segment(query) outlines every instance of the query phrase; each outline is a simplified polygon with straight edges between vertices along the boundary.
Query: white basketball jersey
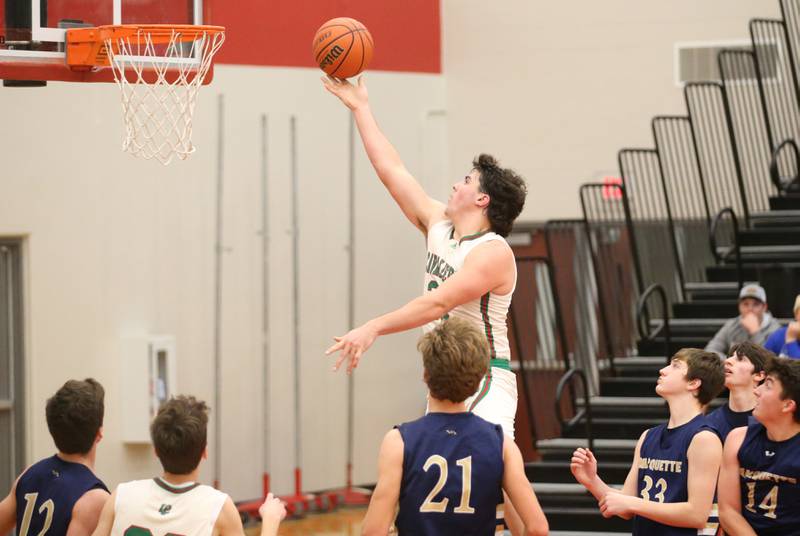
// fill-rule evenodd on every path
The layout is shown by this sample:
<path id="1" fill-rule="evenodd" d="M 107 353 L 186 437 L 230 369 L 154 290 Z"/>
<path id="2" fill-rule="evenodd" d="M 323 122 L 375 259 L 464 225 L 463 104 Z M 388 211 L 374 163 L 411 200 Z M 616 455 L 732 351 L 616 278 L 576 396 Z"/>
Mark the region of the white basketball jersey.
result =
<path id="1" fill-rule="evenodd" d="M 141 480 L 120 484 L 116 490 L 115 517 L 110 536 L 162 536 L 168 534 L 175 534 L 183 536 L 211 536 L 219 514 L 228 496 L 212 487 L 193 482 L 182 486 L 171 485 L 160 478 L 155 479 Z"/>
<path id="2" fill-rule="evenodd" d="M 427 255 L 425 273 L 425 292 L 432 291 L 462 267 L 467 256 L 476 246 L 492 240 L 498 240 L 506 242 L 504 238 L 493 232 L 487 232 L 477 235 L 463 237 L 460 241 L 453 238 L 454 230 L 452 222 L 444 219 L 430 227 L 427 238 Z M 471 321 L 485 333 L 489 343 L 491 359 L 510 359 L 510 349 L 507 334 L 507 325 L 506 320 L 513 292 L 513 286 L 511 292 L 501 295 L 488 292 L 480 298 L 461 305 L 451 310 L 445 318 L 450 315 L 460 317 Z M 442 321 L 438 320 L 424 325 L 423 330 L 427 333 Z M 514 288 L 516 284 L 516 270 L 514 276 Z"/>

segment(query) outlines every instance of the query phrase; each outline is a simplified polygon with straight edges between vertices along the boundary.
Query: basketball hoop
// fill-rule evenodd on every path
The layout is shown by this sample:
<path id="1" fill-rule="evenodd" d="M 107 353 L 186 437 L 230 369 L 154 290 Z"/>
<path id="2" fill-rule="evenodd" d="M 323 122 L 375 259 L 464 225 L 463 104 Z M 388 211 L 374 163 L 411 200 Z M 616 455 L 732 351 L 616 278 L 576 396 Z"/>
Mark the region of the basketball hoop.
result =
<path id="1" fill-rule="evenodd" d="M 133 155 L 149 159 L 155 158 L 165 165 L 175 156 L 183 160 L 195 151 L 191 139 L 193 114 L 198 92 L 212 64 L 213 57 L 224 42 L 224 28 L 216 26 L 174 25 L 116 25 L 91 28 L 71 29 L 67 31 L 67 63 L 72 70 L 91 70 L 101 67 L 110 67 L 121 92 L 121 99 L 126 130 L 122 148 Z"/>

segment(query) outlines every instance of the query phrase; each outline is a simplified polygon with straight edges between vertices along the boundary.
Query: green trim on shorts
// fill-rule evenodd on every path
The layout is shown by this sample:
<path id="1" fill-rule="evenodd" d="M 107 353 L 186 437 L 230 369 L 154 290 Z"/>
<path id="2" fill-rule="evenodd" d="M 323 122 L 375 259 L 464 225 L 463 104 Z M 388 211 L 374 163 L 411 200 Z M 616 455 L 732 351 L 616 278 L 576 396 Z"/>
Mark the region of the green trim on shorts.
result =
<path id="1" fill-rule="evenodd" d="M 490 359 L 490 367 L 497 368 L 510 371 L 510 359 Z"/>

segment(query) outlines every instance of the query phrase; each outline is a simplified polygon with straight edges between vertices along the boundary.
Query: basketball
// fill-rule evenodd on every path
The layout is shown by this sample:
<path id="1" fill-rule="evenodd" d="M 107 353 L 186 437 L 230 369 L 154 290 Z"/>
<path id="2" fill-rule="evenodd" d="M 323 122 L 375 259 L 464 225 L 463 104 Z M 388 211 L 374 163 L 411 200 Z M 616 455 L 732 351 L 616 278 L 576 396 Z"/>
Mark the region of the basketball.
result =
<path id="1" fill-rule="evenodd" d="M 312 49 L 314 60 L 327 75 L 339 78 L 347 78 L 357 75 L 367 67 L 373 55 L 373 43 L 372 36 L 364 25 L 355 19 L 344 17 L 338 17 L 325 22 L 316 32 L 312 44 Z"/>

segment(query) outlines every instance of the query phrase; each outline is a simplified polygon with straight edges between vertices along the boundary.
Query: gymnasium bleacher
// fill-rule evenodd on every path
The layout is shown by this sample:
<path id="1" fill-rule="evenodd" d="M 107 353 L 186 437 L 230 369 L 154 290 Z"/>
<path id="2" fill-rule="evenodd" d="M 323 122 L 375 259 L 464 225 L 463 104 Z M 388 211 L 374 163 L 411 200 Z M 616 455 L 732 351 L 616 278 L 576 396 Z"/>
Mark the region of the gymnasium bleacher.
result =
<path id="1" fill-rule="evenodd" d="M 770 310 L 784 325 L 792 315 L 792 303 L 800 287 L 800 111 L 800 0 L 780 0 L 782 19 L 752 19 L 749 25 L 750 48 L 721 49 L 717 57 L 719 80 L 688 82 L 684 88 L 686 115 L 652 117 L 653 147 L 621 149 L 618 154 L 619 179 L 582 185 L 579 192 L 583 219 L 550 221 L 543 227 L 519 227 L 516 232 L 534 237 L 517 248 L 521 284 L 512 314 L 516 367 L 520 377 L 520 404 L 532 448 L 527 454 L 540 459 L 525 466 L 555 536 L 630 534 L 631 521 L 602 518 L 595 499 L 570 475 L 569 461 L 574 448 L 589 445 L 597 454 L 600 476 L 611 485 L 621 486 L 630 466 L 636 441 L 643 431 L 668 419 L 666 404 L 654 392 L 658 371 L 679 347 L 704 347 L 725 320 L 736 315 L 738 290 L 744 282 L 757 281 L 766 288 Z M 544 238 L 546 255 L 529 255 L 537 236 Z M 528 437 L 516 437 L 524 451 Z"/>

